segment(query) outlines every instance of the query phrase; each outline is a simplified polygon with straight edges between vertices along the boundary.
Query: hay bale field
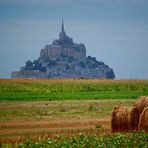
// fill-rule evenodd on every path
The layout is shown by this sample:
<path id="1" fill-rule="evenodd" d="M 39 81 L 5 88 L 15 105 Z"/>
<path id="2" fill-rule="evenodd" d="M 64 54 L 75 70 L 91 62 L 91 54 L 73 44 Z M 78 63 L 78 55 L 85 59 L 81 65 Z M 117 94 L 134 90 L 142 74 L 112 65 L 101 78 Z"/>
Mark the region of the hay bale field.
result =
<path id="1" fill-rule="evenodd" d="M 140 116 L 139 111 L 137 108 L 133 107 L 114 107 L 113 112 L 112 110 L 111 124 L 112 132 L 121 132 L 132 131 L 136 131 L 138 130 L 139 116 Z"/>
<path id="2" fill-rule="evenodd" d="M 139 127 L 138 125 L 139 130 L 143 130 L 142 129 L 147 132 L 148 132 L 148 107 L 145 107 L 141 115 L 140 116 L 139 123 Z"/>
<path id="3" fill-rule="evenodd" d="M 141 114 L 145 107 L 148 107 L 148 96 L 141 96 L 141 98 L 140 96 L 135 104 L 135 107 L 138 108 L 138 109 L 140 113 Z"/>

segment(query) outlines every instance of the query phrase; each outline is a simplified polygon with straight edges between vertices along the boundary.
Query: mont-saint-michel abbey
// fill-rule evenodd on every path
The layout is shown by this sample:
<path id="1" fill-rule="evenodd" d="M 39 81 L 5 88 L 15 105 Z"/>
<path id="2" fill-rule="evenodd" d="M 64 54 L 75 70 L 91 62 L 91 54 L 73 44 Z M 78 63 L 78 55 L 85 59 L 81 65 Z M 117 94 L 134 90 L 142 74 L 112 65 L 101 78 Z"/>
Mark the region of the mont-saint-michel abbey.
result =
<path id="1" fill-rule="evenodd" d="M 28 60 L 25 65 L 25 66 L 21 67 L 20 71 L 13 71 L 11 75 L 12 78 L 86 78 L 105 79 L 114 79 L 115 77 L 113 70 L 109 66 L 104 64 L 103 62 L 97 61 L 95 57 L 87 56 L 86 55 L 86 49 L 84 44 L 80 43 L 81 44 L 74 43 L 72 38 L 68 37 L 64 29 L 64 24 L 62 20 L 61 32 L 60 30 L 59 39 L 53 40 L 52 44 L 47 45 L 42 49 L 41 50 L 40 55 L 38 59 L 33 61 Z"/>

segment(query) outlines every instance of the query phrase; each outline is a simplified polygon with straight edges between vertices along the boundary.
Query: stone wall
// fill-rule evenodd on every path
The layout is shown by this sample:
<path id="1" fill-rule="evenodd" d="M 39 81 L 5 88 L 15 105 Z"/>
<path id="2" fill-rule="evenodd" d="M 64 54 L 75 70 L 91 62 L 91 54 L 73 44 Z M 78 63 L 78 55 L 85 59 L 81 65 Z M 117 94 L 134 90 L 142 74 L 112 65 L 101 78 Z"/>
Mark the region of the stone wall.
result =
<path id="1" fill-rule="evenodd" d="M 75 46 L 65 47 L 64 47 L 57 45 L 58 46 L 54 45 L 49 45 L 45 46 L 45 48 L 41 50 L 40 55 L 41 58 L 48 57 L 51 59 L 55 60 L 56 59 L 63 56 L 70 57 L 72 56 L 73 57 L 78 60 L 84 60 L 86 57 L 86 51 L 85 46 L 84 46 L 80 44 L 76 44 Z"/>

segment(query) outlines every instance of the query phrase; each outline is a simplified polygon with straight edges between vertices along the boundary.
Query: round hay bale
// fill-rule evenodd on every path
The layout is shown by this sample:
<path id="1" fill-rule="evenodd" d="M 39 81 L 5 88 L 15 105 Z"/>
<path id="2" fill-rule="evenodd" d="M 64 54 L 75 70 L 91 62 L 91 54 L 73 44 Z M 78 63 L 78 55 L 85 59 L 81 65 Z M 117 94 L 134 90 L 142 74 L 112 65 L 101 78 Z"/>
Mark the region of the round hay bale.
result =
<path id="1" fill-rule="evenodd" d="M 138 125 L 139 130 L 143 130 L 142 129 L 147 132 L 148 132 L 148 107 L 145 107 L 141 115 L 140 116 L 139 123 L 139 127 Z"/>
<path id="2" fill-rule="evenodd" d="M 121 132 L 132 131 L 136 131 L 138 130 L 139 116 L 140 116 L 139 111 L 137 108 L 133 107 L 114 107 L 113 112 L 112 110 L 111 124 L 112 132 Z"/>
<path id="3" fill-rule="evenodd" d="M 144 108 L 147 107 L 148 107 L 148 96 L 141 96 L 141 98 L 140 96 L 135 104 L 135 107 L 138 108 L 138 109 L 140 113 L 141 114 Z"/>

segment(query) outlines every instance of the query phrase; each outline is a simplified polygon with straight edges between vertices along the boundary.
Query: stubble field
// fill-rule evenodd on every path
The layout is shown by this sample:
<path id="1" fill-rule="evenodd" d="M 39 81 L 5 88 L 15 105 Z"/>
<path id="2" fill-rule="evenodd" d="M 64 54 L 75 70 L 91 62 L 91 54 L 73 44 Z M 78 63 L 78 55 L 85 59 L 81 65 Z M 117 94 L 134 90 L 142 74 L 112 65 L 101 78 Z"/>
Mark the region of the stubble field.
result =
<path id="1" fill-rule="evenodd" d="M 81 141 L 85 140 L 85 136 L 91 136 L 93 137 L 91 139 L 95 138 L 94 136 L 101 136 L 112 135 L 111 130 L 110 122 L 111 118 L 111 111 L 114 106 L 132 106 L 136 100 L 137 97 L 144 95 L 148 95 L 148 81 L 140 80 L 91 80 L 75 79 L 63 80 L 65 79 L 57 80 L 35 79 L 0 79 L 0 142 L 3 147 L 5 147 L 4 143 L 5 144 L 12 144 L 21 143 L 27 140 L 38 141 L 46 140 L 45 144 L 50 138 L 54 140 L 49 142 L 55 143 L 54 139 L 55 140 L 60 141 L 61 138 L 66 136 L 66 140 L 70 138 L 71 136 L 75 136 L 77 140 L 81 137 Z M 146 133 L 147 139 L 148 141 L 148 136 Z M 82 134 L 84 136 L 82 139 Z"/>

